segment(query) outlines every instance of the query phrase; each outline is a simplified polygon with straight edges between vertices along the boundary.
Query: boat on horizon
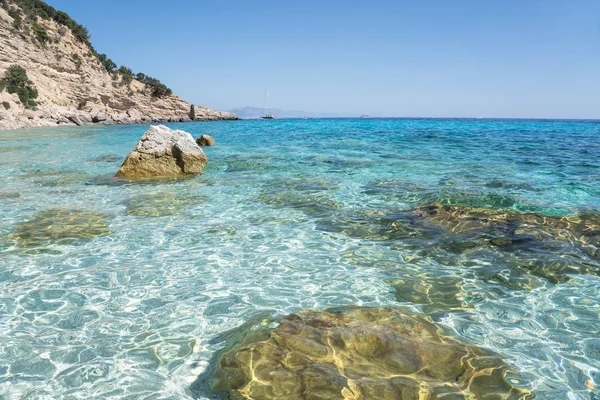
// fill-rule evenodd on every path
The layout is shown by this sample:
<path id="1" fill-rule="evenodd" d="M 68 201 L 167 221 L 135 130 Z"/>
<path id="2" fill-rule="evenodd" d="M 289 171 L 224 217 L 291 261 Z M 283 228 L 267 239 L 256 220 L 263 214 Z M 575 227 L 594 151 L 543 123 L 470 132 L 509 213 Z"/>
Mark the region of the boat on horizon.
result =
<path id="1" fill-rule="evenodd" d="M 371 116 L 369 115 L 364 114 L 366 115 L 361 115 L 360 118 L 363 119 L 367 119 L 371 118 Z"/>
<path id="2" fill-rule="evenodd" d="M 275 115 L 270 112 L 270 94 L 267 88 L 265 91 L 265 96 L 263 106 L 264 113 L 263 114 L 260 118 L 262 120 L 269 120 L 278 119 Z"/>

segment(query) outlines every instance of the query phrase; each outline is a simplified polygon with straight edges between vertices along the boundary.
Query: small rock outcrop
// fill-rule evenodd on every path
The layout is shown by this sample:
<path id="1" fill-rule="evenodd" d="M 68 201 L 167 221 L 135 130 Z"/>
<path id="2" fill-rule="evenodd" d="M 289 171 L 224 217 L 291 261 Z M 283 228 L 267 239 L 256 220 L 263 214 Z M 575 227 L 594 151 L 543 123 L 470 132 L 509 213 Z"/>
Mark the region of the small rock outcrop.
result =
<path id="1" fill-rule="evenodd" d="M 147 130 L 133 150 L 127 157 L 117 174 L 117 177 L 131 178 L 162 177 L 201 173 L 208 160 L 201 148 L 195 142 L 193 138 L 189 133 L 178 130 L 172 130 L 165 126 L 152 126 Z"/>
<path id="2" fill-rule="evenodd" d="M 196 142 L 200 147 L 204 147 L 213 146 L 216 144 L 215 140 L 212 136 L 204 134 L 197 138 Z"/>
<path id="3" fill-rule="evenodd" d="M 238 119 L 235 114 L 229 112 L 219 111 L 213 110 L 207 107 L 199 105 L 191 105 L 189 115 L 189 119 L 193 121 L 203 121 L 226 120 L 236 120 Z"/>

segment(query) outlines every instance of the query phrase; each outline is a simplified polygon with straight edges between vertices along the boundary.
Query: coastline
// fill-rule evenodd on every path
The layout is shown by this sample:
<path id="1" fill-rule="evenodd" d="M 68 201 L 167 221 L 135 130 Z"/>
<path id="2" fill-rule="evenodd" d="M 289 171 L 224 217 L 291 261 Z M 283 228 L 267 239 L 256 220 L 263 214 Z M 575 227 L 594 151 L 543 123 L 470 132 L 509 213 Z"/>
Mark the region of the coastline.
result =
<path id="1" fill-rule="evenodd" d="M 0 7 L 0 130 L 18 130 L 39 127 L 105 125 L 223 120 L 238 119 L 234 114 L 215 110 L 183 100 L 158 80 L 141 73 L 134 74 L 132 70 L 123 65 L 117 70 L 115 66 L 107 67 L 107 56 L 98 54 L 87 40 L 60 20 L 46 19 L 38 16 L 19 30 L 14 27 L 29 12 L 34 12 L 23 4 L 11 2 L 9 9 Z M 43 40 L 30 35 L 26 29 L 32 27 L 46 33 Z M 10 79 L 12 87 L 8 88 L 7 83 Z"/>
<path id="2" fill-rule="evenodd" d="M 0 119 L 0 131 L 11 131 L 24 130 L 33 128 L 73 126 L 102 126 L 169 123 L 200 122 L 234 120 L 241 120 L 235 114 L 217 111 L 201 106 L 195 108 L 192 104 L 189 115 L 177 116 L 151 116 L 143 115 L 136 110 L 130 110 L 117 116 L 98 116 L 103 112 L 94 110 L 96 112 L 77 112 L 69 111 L 50 114 L 45 110 L 32 111 L 24 113 L 22 115 L 8 119 Z"/>

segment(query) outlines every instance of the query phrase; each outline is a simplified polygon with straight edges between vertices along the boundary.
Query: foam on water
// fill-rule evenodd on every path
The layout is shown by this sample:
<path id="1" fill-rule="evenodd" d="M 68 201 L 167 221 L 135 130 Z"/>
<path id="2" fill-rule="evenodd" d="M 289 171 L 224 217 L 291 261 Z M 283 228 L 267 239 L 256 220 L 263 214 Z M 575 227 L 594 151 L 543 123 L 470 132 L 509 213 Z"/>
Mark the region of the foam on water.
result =
<path id="1" fill-rule="evenodd" d="M 401 235 L 387 241 L 330 227 L 347 215 L 395 212 L 434 202 L 559 216 L 600 210 L 600 123 L 584 121 L 369 120 L 235 121 L 170 125 L 198 136 L 204 132 L 215 137 L 218 146 L 205 149 L 210 161 L 203 175 L 190 179 L 136 184 L 112 179 L 122 161 L 144 132 L 146 126 L 48 128 L 0 134 L 0 398 L 51 398 L 180 399 L 206 396 L 189 388 L 220 349 L 218 337 L 259 315 L 283 316 L 306 308 L 319 310 L 336 306 L 404 306 L 425 313 L 448 328 L 459 339 L 497 352 L 518 374 L 511 378 L 517 385 L 533 391 L 539 399 L 598 399 L 600 388 L 600 261 L 592 255 L 584 260 L 596 274 L 573 274 L 564 282 L 554 284 L 543 277 L 526 275 L 533 283 L 526 289 L 483 278 L 476 271 L 492 267 L 510 281 L 511 268 L 474 253 L 424 253 L 440 244 L 428 236 L 412 237 L 408 247 Z M 28 224 L 48 210 L 86 210 L 64 223 L 80 224 L 89 215 L 105 217 L 111 234 L 87 235 L 87 231 L 67 241 L 45 237 L 26 246 L 14 234 L 25 235 Z M 397 285 L 415 290 L 411 295 L 396 296 Z M 426 290 L 439 290 L 444 294 L 439 301 Z"/>

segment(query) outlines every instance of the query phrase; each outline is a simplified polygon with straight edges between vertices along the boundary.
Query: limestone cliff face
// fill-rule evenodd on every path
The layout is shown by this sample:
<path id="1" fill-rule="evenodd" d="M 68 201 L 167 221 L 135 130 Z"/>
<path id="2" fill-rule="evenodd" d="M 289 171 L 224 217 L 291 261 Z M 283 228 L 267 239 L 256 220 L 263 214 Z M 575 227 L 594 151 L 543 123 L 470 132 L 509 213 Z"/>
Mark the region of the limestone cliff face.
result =
<path id="1" fill-rule="evenodd" d="M 18 96 L 4 91 L 0 93 L 0 130 L 25 128 L 37 126 L 104 124 L 113 124 L 236 119 L 234 114 L 216 111 L 202 106 L 194 106 L 174 95 L 159 97 L 152 96 L 152 87 L 135 80 L 128 84 L 123 82 L 121 74 L 109 73 L 86 45 L 78 40 L 68 28 L 51 20 L 37 19 L 37 23 L 46 29 L 51 40 L 43 45 L 29 33 L 18 32 L 12 28 L 13 20 L 4 9 L 0 8 L 0 78 L 11 65 L 19 65 L 26 69 L 29 79 L 33 82 L 39 93 L 36 110 L 25 109 L 20 103 Z"/>

